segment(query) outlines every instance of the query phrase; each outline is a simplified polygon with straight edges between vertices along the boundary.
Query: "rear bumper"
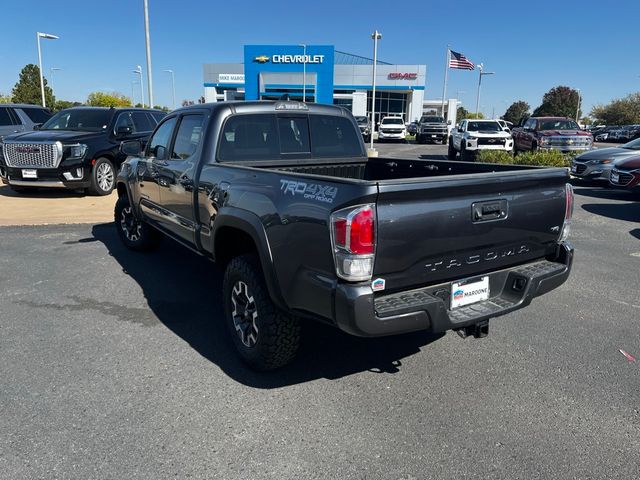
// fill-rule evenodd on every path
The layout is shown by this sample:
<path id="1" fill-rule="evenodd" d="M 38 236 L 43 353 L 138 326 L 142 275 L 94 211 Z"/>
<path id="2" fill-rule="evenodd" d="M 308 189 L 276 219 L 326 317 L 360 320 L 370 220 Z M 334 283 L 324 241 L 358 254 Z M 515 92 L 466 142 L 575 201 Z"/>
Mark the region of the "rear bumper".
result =
<path id="1" fill-rule="evenodd" d="M 424 330 L 436 333 L 472 325 L 513 311 L 525 307 L 536 297 L 544 294 L 556 288 L 566 281 L 570 273 L 573 256 L 573 247 L 566 242 L 558 246 L 555 261 L 542 260 L 488 274 L 490 278 L 490 291 L 495 293 L 488 300 L 453 310 L 449 309 L 449 295 L 451 283 L 447 283 L 408 291 L 379 296 L 375 296 L 370 286 L 339 284 L 336 290 L 335 304 L 336 325 L 342 330 L 353 335 L 367 337 L 392 335 L 414 331 Z"/>

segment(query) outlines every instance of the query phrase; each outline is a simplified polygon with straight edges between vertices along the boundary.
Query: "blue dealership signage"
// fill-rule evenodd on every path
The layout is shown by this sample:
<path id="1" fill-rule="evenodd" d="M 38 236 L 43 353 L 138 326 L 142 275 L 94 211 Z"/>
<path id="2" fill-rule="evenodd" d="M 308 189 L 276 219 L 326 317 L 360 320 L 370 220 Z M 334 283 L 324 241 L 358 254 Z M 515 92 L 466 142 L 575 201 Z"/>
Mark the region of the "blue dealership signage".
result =
<path id="1" fill-rule="evenodd" d="M 302 89 L 302 83 L 272 84 L 261 85 L 261 74 L 273 73 L 292 74 L 301 74 L 306 63 L 307 80 L 307 88 L 315 91 L 316 103 L 333 104 L 334 58 L 334 47 L 329 45 L 310 45 L 305 48 L 295 45 L 245 45 L 244 50 L 245 100 L 260 100 L 261 93 L 272 92 Z M 315 84 L 310 84 L 311 78 L 315 78 Z"/>

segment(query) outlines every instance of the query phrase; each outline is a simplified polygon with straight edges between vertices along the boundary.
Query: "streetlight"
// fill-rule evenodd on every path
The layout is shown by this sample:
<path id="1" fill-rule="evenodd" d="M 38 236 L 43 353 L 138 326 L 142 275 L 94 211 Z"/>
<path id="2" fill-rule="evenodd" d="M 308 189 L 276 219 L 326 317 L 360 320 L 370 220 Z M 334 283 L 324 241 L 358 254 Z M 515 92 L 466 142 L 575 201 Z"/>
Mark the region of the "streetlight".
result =
<path id="1" fill-rule="evenodd" d="M 172 92 L 173 106 L 174 111 L 176 107 L 175 87 L 175 82 L 174 71 L 170 69 L 167 69 L 162 71 L 169 73 L 170 73 L 172 81 Z"/>
<path id="2" fill-rule="evenodd" d="M 303 98 L 302 102 L 306 102 L 306 48 L 306 44 L 299 44 L 299 46 L 303 48 Z"/>
<path id="3" fill-rule="evenodd" d="M 40 40 L 41 38 L 54 40 L 59 38 L 57 35 L 50 34 L 39 32 L 36 33 L 37 38 L 38 56 L 39 65 L 40 81 L 41 88 L 42 106 L 46 107 L 45 93 L 44 84 L 43 72 L 42 67 L 42 60 Z"/>
<path id="4" fill-rule="evenodd" d="M 132 106 L 135 106 L 136 102 L 135 101 L 135 96 L 134 89 L 138 82 L 136 80 L 132 80 L 131 83 L 131 91 L 132 95 L 131 96 Z"/>
<path id="5" fill-rule="evenodd" d="M 61 68 L 53 67 L 51 67 L 50 70 L 50 84 L 52 91 L 54 90 L 53 85 L 53 77 L 55 72 L 61 70 Z"/>
<path id="6" fill-rule="evenodd" d="M 139 64 L 136 69 L 131 72 L 138 74 L 139 76 L 140 74 L 140 79 L 141 99 L 141 103 L 143 109 L 145 105 L 144 100 L 144 90 L 143 85 L 142 68 Z"/>
<path id="7" fill-rule="evenodd" d="M 149 28 L 148 0 L 143 0 L 144 14 L 145 33 L 146 47 L 147 71 L 147 76 L 149 96 L 149 105 L 152 109 L 154 104 L 153 97 L 152 72 L 151 59 L 150 39 Z M 144 105 L 144 99 L 143 102 Z"/>
<path id="8" fill-rule="evenodd" d="M 477 92 L 476 111 L 476 115 L 477 117 L 479 111 L 480 93 L 482 77 L 486 75 L 493 75 L 496 73 L 494 72 L 484 72 L 482 63 L 481 62 L 478 66 L 479 72 L 479 78 Z"/>
<path id="9" fill-rule="evenodd" d="M 373 66 L 372 73 L 372 97 L 371 120 L 371 130 L 370 147 L 370 151 L 375 151 L 373 147 L 373 134 L 375 130 L 375 106 L 376 96 L 375 98 L 376 90 L 376 78 L 377 56 L 377 51 L 378 41 L 383 37 L 376 29 L 371 36 L 373 40 L 374 46 Z"/>

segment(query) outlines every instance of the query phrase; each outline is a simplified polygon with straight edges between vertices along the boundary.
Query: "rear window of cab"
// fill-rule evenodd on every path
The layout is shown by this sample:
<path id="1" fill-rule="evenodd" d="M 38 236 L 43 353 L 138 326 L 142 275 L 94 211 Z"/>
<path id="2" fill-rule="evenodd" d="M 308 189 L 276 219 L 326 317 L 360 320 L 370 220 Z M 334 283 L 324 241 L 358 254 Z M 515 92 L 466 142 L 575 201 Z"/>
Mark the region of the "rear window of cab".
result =
<path id="1" fill-rule="evenodd" d="M 239 114 L 231 116 L 226 120 L 219 140 L 217 158 L 221 162 L 311 158 L 354 157 L 363 156 L 361 134 L 349 118 L 340 116 L 305 114 L 268 114 Z"/>

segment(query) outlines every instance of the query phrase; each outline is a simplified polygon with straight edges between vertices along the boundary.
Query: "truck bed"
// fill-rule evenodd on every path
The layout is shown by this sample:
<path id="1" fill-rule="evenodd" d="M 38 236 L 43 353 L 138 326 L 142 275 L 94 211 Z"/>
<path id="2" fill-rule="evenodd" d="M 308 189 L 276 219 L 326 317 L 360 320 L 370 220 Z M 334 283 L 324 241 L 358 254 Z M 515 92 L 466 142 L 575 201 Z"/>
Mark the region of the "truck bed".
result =
<path id="1" fill-rule="evenodd" d="M 292 173 L 365 181 L 365 182 L 383 182 L 388 180 L 411 179 L 420 179 L 425 180 L 431 177 L 471 174 L 503 172 L 539 172 L 543 170 L 538 167 L 467 162 L 440 160 L 417 160 L 386 158 L 377 157 L 350 162 L 339 160 L 334 163 L 327 163 L 291 165 L 292 164 L 261 166 L 265 168 Z"/>

